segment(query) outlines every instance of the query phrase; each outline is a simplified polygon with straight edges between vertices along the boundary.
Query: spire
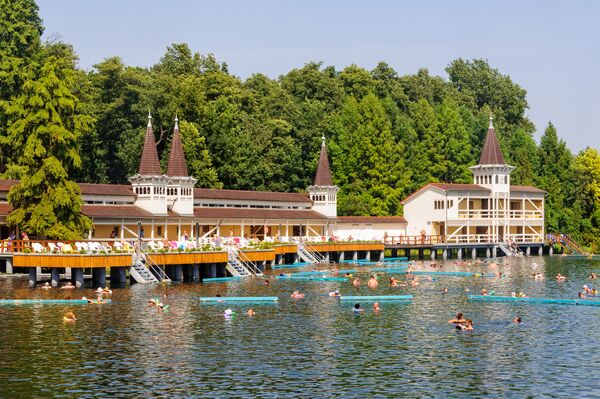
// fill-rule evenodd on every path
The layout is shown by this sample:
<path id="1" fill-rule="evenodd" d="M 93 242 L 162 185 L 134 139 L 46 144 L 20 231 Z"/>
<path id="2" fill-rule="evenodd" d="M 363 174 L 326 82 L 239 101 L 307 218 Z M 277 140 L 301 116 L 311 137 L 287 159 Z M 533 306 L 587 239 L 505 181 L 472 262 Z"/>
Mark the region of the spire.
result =
<path id="1" fill-rule="evenodd" d="M 149 111 L 148 117 L 148 121 L 144 144 L 138 172 L 140 175 L 149 176 L 157 176 L 162 174 L 159 161 L 151 120 L 153 120 Z"/>
<path id="2" fill-rule="evenodd" d="M 173 177 L 188 177 L 188 171 L 187 167 L 178 125 L 178 119 L 176 115 L 175 122 L 168 164 L 167 175 Z"/>
<path id="3" fill-rule="evenodd" d="M 488 130 L 482 151 L 480 158 L 479 164 L 482 165 L 505 165 L 505 164 L 498 140 L 497 139 L 495 131 L 493 124 L 493 118 L 490 113 L 490 121 Z"/>
<path id="4" fill-rule="evenodd" d="M 319 161 L 313 185 L 317 186 L 334 186 L 328 158 L 327 150 L 325 142 L 325 137 L 323 134 L 322 139 L 322 143 L 320 153 Z"/>

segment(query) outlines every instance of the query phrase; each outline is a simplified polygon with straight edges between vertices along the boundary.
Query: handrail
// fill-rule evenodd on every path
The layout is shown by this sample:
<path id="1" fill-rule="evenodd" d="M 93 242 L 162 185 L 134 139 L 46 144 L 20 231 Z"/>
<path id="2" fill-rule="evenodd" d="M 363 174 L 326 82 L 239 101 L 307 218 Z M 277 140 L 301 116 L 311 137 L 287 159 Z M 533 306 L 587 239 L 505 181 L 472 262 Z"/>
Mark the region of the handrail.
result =
<path id="1" fill-rule="evenodd" d="M 307 243 L 303 243 L 301 247 L 311 255 L 318 263 L 322 263 L 325 262 L 325 257 L 320 254 L 316 249 L 309 244 Z"/>
<path id="2" fill-rule="evenodd" d="M 227 249 L 228 253 L 236 262 L 240 263 L 242 267 L 255 276 L 262 276 L 263 274 L 253 262 L 241 251 L 233 246 L 228 246 Z M 246 259 L 242 259 L 242 255 L 244 258 Z"/>
<path id="3" fill-rule="evenodd" d="M 152 259 L 151 255 L 145 252 L 140 249 L 139 252 L 146 263 L 146 265 L 155 276 L 159 276 L 160 281 L 165 281 L 169 282 L 171 281 L 164 270 Z"/>
<path id="4" fill-rule="evenodd" d="M 384 237 L 384 243 L 390 245 L 415 245 L 436 244 L 445 243 L 447 238 L 443 235 L 427 235 L 409 236 L 405 236 L 401 235 L 399 236 L 388 236 Z"/>

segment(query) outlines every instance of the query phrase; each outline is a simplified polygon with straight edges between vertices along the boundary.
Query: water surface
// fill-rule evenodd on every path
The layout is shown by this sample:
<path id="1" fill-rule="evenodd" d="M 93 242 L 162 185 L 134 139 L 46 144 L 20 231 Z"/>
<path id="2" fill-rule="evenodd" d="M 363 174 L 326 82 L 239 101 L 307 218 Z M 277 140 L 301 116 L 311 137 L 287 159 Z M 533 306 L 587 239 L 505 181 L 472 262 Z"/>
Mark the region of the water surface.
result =
<path id="1" fill-rule="evenodd" d="M 499 266 L 506 278 L 438 277 L 431 281 L 420 275 L 421 284 L 415 288 L 389 287 L 383 274 L 378 290 L 352 287 L 348 282 L 274 281 L 267 287 L 259 280 L 206 284 L 180 284 L 167 287 L 136 285 L 113 293 L 111 305 L 63 306 L 0 306 L 0 397 L 104 398 L 108 397 L 273 398 L 365 398 L 585 398 L 600 397 L 600 307 L 469 302 L 465 296 L 485 288 L 499 295 L 521 291 L 535 297 L 574 298 L 593 270 L 600 271 L 600 261 L 532 257 L 508 260 L 511 264 Z M 382 304 L 384 310 L 375 314 L 368 303 L 362 304 L 367 310 L 358 316 L 351 313 L 352 303 L 342 304 L 326 295 L 338 287 L 346 295 L 391 294 L 414 294 L 412 303 Z M 27 289 L 27 281 L 9 277 L 0 280 L 0 297 L 11 298 L 93 296 L 92 289 L 47 292 Z M 240 296 L 280 296 L 280 304 L 255 304 L 255 317 L 246 316 L 247 304 L 199 304 L 197 296 Z M 459 311 L 475 321 L 475 332 L 458 332 L 446 323 Z M 167 294 L 164 302 L 171 306 L 171 312 L 159 313 L 146 305 L 150 298 Z M 547 278 L 540 282 L 530 278 L 534 261 Z M 73 310 L 79 319 L 75 324 L 63 324 L 62 315 Z M 288 294 L 297 289 L 307 294 L 304 300 L 292 300 Z M 557 283 L 554 277 L 558 271 L 569 277 L 565 283 Z M 228 320 L 222 314 L 230 306 L 238 315 Z M 367 267 L 356 267 L 365 283 L 369 275 Z M 517 314 L 524 319 L 520 326 L 510 322 Z M 449 260 L 443 270 L 460 269 Z M 471 270 L 488 270 L 481 266 Z"/>

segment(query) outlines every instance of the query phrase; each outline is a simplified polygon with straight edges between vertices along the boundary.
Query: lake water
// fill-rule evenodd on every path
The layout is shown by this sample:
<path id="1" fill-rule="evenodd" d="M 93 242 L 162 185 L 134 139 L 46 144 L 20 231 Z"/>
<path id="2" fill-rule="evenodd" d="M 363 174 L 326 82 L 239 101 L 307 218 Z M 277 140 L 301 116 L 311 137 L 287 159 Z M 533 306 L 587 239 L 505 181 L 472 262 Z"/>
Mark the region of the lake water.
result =
<path id="1" fill-rule="evenodd" d="M 113 293 L 111 305 L 63 306 L 0 306 L 0 397 L 105 398 L 109 397 L 290 398 L 587 398 L 600 397 L 600 307 L 468 302 L 465 289 L 477 294 L 483 287 L 500 295 L 520 290 L 532 297 L 574 298 L 592 271 L 600 272 L 599 261 L 569 260 L 559 257 L 508 259 L 510 266 L 500 266 L 506 278 L 438 277 L 432 282 L 421 276 L 421 284 L 416 288 L 390 287 L 384 274 L 379 289 L 355 288 L 348 283 L 328 282 L 273 281 L 268 287 L 258 280 L 213 284 L 182 284 L 165 287 L 136 285 Z M 354 315 L 351 310 L 353 303 L 343 304 L 326 294 L 339 287 L 342 295 L 413 294 L 412 303 L 382 304 L 383 310 L 376 314 L 366 302 L 364 314 Z M 0 298 L 93 296 L 91 289 L 46 292 L 26 288 L 27 280 L 0 277 Z M 199 304 L 197 296 L 230 296 L 259 295 L 280 296 L 279 304 L 253 305 L 255 317 L 245 315 L 248 305 Z M 460 310 L 475 322 L 475 332 L 458 332 L 446 323 Z M 172 311 L 163 314 L 147 305 L 148 299 L 165 294 Z M 532 262 L 546 275 L 546 281 L 531 280 Z M 61 317 L 72 309 L 79 319 L 75 324 L 64 324 Z M 307 294 L 304 300 L 292 300 L 288 294 L 297 289 Z M 222 315 L 227 306 L 239 313 L 230 320 Z M 558 284 L 553 277 L 559 272 L 569 279 Z M 364 282 L 368 276 L 368 268 L 357 267 Z M 523 318 L 521 326 L 510 322 L 517 314 Z M 448 260 L 443 270 L 459 270 Z M 450 291 L 442 295 L 444 286 Z"/>

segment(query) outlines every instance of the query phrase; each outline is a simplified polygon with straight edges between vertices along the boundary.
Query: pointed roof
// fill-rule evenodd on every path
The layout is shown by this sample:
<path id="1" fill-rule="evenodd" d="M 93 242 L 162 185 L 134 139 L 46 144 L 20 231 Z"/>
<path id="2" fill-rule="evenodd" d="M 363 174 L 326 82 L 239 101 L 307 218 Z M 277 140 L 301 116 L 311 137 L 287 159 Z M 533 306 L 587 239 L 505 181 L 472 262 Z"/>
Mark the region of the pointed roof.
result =
<path id="1" fill-rule="evenodd" d="M 319 161 L 316 173 L 314 180 L 314 186 L 334 186 L 332 178 L 325 141 L 325 137 L 323 134 Z"/>
<path id="2" fill-rule="evenodd" d="M 488 130 L 480 158 L 479 165 L 505 165 L 505 163 L 495 131 L 493 124 L 493 119 L 490 114 L 490 121 Z"/>
<path id="3" fill-rule="evenodd" d="M 175 123 L 168 164 L 167 175 L 169 176 L 188 177 L 188 171 L 179 130 L 178 123 L 178 117 L 175 118 Z"/>
<path id="4" fill-rule="evenodd" d="M 153 131 L 151 122 L 152 118 L 149 112 L 148 117 L 148 121 L 143 150 L 140 162 L 138 174 L 146 176 L 157 176 L 162 174 Z"/>

